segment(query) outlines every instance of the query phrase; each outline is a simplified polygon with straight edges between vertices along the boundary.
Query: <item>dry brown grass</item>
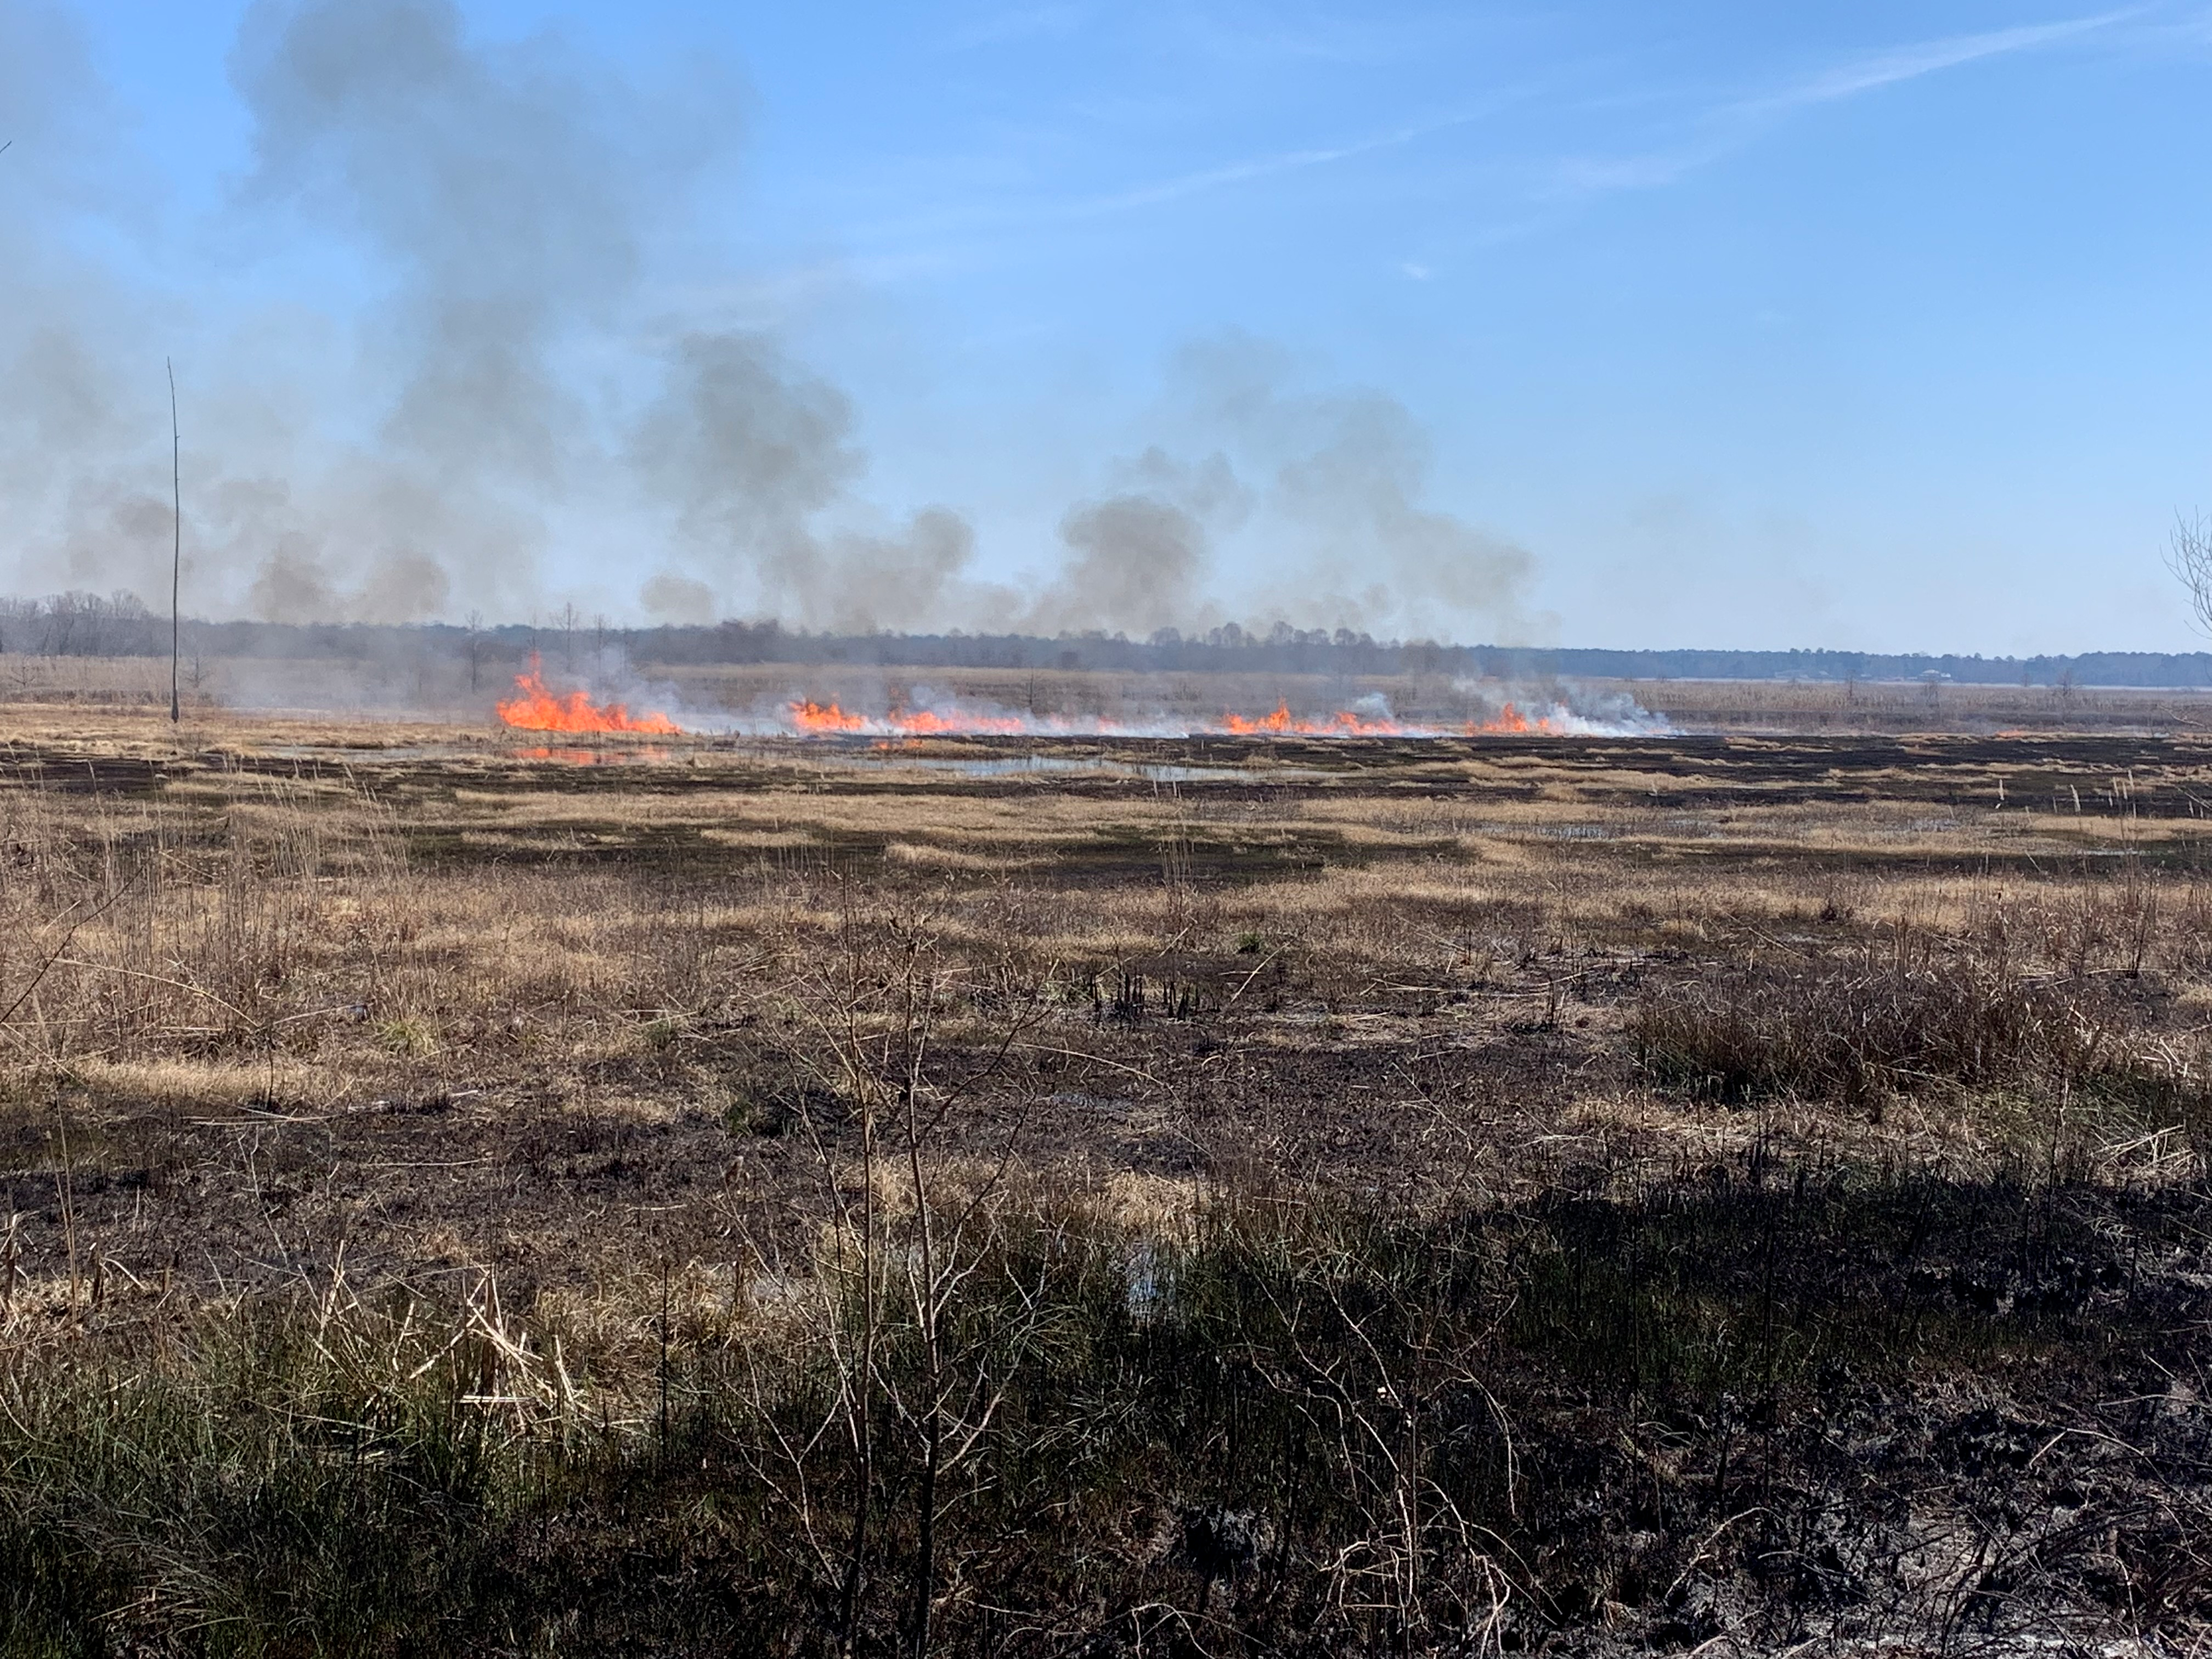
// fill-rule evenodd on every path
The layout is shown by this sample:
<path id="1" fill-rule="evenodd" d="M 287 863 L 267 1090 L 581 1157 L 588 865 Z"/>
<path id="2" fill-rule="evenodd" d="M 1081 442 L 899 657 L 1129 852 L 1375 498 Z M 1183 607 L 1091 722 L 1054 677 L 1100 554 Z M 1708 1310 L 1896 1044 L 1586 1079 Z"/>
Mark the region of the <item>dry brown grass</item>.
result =
<path id="1" fill-rule="evenodd" d="M 1042 1163 L 1147 1179 L 1146 1159 L 1238 1153 L 1308 1174 L 1352 1112 L 1406 1093 L 1406 1071 L 1443 1054 L 1471 1069 L 1454 1087 L 1534 1091 L 1540 1116 L 1633 1122 L 1647 1166 L 1690 1155 L 1721 1120 L 1685 1098 L 1647 1096 L 1627 1062 L 1620 1022 L 1659 986 L 1715 969 L 1813 977 L 1880 935 L 1960 962 L 2001 960 L 2007 973 L 2123 988 L 2108 1038 L 2151 1066 L 2186 1066 L 2207 1000 L 2209 896 L 2193 875 L 2204 822 L 2185 809 L 2197 762 L 2060 761 L 2031 748 L 1846 757 L 1848 787 L 1816 757 L 1814 792 L 1771 778 L 1785 753 L 1769 744 L 1589 765 L 1571 746 L 1428 750 L 1299 781 L 1163 789 L 1133 779 L 842 772 L 817 754 L 705 750 L 608 774 L 479 754 L 451 761 L 254 759 L 307 746 L 333 757 L 362 731 L 236 723 L 163 754 L 160 731 L 76 716 L 24 734 L 46 760 L 0 796 L 7 858 L 0 988 L 21 1004 L 3 1026 L 24 1182 L 47 1177 L 62 1121 L 111 1177 L 175 1120 L 391 1124 L 385 1102 L 455 1098 L 473 1158 L 507 1169 L 534 1134 L 621 1139 L 620 1124 L 720 1121 L 732 1063 L 778 1015 L 780 989 L 858 907 L 915 904 L 966 972 L 1047 982 L 1068 1096 L 1136 1097 L 1150 1138 L 1118 1127 L 1102 1139 L 1076 1109 L 1030 1152 Z M 442 1117 L 377 1148 L 376 1208 L 441 1161 Z M 2018 1137 L 1971 1127 L 2001 1105 L 1969 1097 L 1941 1106 L 1946 1145 L 1997 1159 Z M 455 1219 L 434 1193 L 383 1237 L 399 1259 Z M 156 762 L 116 788 L 78 788 L 77 758 Z M 1838 1133 L 1835 1106 L 1808 1098 L 1785 1133 L 1805 1146 Z M 2084 803 L 2081 813 L 2021 811 L 2021 778 Z M 1361 1131 L 1353 1170 L 1406 1151 Z M 1199 1034 L 1212 1048 L 1193 1069 L 1182 1050 Z M 1528 1181 L 1557 1174 L 1551 1157 L 1528 1160 Z"/>
<path id="2" fill-rule="evenodd" d="M 672 1352 L 764 1421 L 763 1380 L 793 1355 L 849 1389 L 854 1273 L 913 1296 L 924 1222 L 974 1210 L 1024 1364 L 1060 1364 L 1018 1271 L 1116 1250 L 1083 1340 L 1128 1313 L 1148 1251 L 1249 1285 L 1292 1259 L 1313 1303 L 1282 1356 L 1379 1285 L 1425 1286 L 1431 1261 L 1392 1241 L 1474 1227 L 1465 1353 L 1522 1319 L 1516 1355 L 1571 1353 L 1579 1389 L 1614 1363 L 1614 1312 L 1626 1306 L 1705 1412 L 1791 1357 L 1729 1322 L 1752 1304 L 1736 1218 L 1794 1189 L 1842 1261 L 1923 1191 L 2035 1194 L 2043 1228 L 2059 1200 L 2189 1214 L 2203 1182 L 2212 974 L 2210 751 L 2120 740 L 1206 745 L 1209 765 L 1264 759 L 1243 775 L 1169 787 L 1110 770 L 1003 776 L 840 765 L 836 752 L 780 744 L 668 744 L 665 758 L 602 768 L 531 761 L 470 734 L 211 719 L 175 735 L 143 718 L 47 710 L 20 723 L 0 793 L 0 1257 L 9 1364 L 165 1350 L 180 1319 L 244 1331 L 270 1297 L 349 1334 L 302 1347 L 295 1425 L 341 1383 L 349 1411 L 416 1412 L 411 1378 L 453 1376 L 441 1428 L 495 1421 L 519 1448 L 589 1437 L 660 1447 Z M 1192 1398 L 1249 1385 L 1293 1422 L 1286 1376 L 1207 1370 L 1272 1301 L 1193 1325 Z M 1075 1366 L 1036 1441 L 1040 1468 L 1088 1423 L 1119 1421 Z M 1897 1350 L 1916 1364 L 1983 1367 L 1989 1355 L 1916 1313 Z M 1431 1328 L 1394 1302 L 1407 1369 L 1361 1381 L 1360 1405 L 1425 1373 Z M 1457 1381 L 1417 1406 L 1452 1434 L 1509 1411 Z M 1712 1416 L 1722 1449 L 1696 1479 L 1700 1528 L 1733 1514 L 1726 1421 Z M 1359 1548 L 1384 1553 L 1400 1490 L 1368 1468 Z M 379 1295 L 442 1307 L 458 1368 Z M 1705 1250 L 1734 1278 L 1639 1279 Z M 1091 745 L 1061 753 L 1188 760 L 1191 746 Z M 1608 1215 L 1658 1241 L 1615 1259 Z M 928 1124 L 912 1158 L 889 1157 L 900 1122 Z M 1850 1358 L 1850 1341 L 1816 1322 L 1804 1342 Z M 1567 1396 L 1539 1379 L 1514 1411 Z"/>

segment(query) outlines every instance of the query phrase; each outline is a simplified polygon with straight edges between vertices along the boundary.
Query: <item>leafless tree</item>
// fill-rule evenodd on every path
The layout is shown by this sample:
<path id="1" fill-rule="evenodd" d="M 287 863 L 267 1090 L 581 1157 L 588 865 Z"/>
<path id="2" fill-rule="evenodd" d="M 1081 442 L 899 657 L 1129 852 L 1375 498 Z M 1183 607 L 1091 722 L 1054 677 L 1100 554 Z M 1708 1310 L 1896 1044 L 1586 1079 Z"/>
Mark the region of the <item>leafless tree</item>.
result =
<path id="1" fill-rule="evenodd" d="M 2200 632 L 2212 638 L 2212 520 L 2200 513 L 2188 515 L 2178 514 L 2170 535 L 2166 562 L 2187 593 L 2192 625 Z"/>

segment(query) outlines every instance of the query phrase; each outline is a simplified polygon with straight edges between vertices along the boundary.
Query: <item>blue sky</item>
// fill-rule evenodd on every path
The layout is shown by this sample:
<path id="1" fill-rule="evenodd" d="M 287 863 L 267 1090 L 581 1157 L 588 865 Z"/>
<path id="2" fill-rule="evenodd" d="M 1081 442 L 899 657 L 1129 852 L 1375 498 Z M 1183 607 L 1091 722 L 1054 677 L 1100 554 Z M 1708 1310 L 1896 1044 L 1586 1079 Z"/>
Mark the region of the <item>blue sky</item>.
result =
<path id="1" fill-rule="evenodd" d="M 210 608 L 393 605 L 422 557 L 442 568 L 417 610 L 582 608 L 641 615 L 654 578 L 664 603 L 851 622 L 854 592 L 879 590 L 873 623 L 1111 625 L 1272 620 L 1563 643 L 2039 651 L 2191 647 L 2160 550 L 2176 509 L 2212 505 L 2211 8 L 2039 4 L 939 5 L 750 8 L 463 3 L 453 27 L 484 88 L 570 87 L 577 131 L 545 142 L 621 198 L 629 256 L 555 272 L 530 349 L 574 415 L 538 485 L 392 434 L 425 357 L 391 344 L 421 314 L 422 246 L 371 143 L 324 176 L 270 157 L 273 94 L 252 65 L 305 15 L 446 10 L 428 0 L 267 5 L 125 0 L 73 7 L 0 0 L 0 119 L 17 179 L 0 364 L 23 365 L 51 309 L 97 349 L 178 357 L 215 506 L 191 517 Z M 674 343 L 724 332 L 771 344 L 781 386 L 833 389 L 846 411 L 832 481 L 761 505 L 636 461 Z M 101 538 L 150 535 L 126 503 L 155 452 L 120 434 L 158 412 L 130 391 L 105 426 L 47 440 L 35 478 L 12 474 L 19 586 L 137 579 Z M 1156 531 L 1174 541 L 1151 602 L 1088 568 Z M 908 515 L 935 505 L 967 526 L 956 555 Z M 391 574 L 355 582 L 351 538 L 374 534 Z M 296 548 L 307 598 L 265 576 L 278 544 Z M 451 495 L 390 532 L 365 526 L 435 488 Z M 1085 508 L 1132 501 L 1160 512 L 1080 520 Z"/>

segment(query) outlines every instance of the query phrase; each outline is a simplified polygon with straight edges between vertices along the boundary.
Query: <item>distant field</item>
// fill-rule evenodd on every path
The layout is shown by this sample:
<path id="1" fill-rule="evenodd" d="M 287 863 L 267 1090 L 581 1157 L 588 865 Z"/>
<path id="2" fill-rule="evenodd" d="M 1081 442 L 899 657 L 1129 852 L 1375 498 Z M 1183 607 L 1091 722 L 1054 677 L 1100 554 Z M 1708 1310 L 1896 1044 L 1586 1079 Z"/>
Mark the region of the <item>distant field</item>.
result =
<path id="1" fill-rule="evenodd" d="M 701 715 L 773 710 L 799 696 L 875 709 L 946 699 L 1042 718 L 1216 720 L 1226 713 L 1259 714 L 1285 703 L 1302 714 L 1328 713 L 1379 697 L 1400 719 L 1452 723 L 1482 719 L 1509 700 L 1537 714 L 1556 704 L 1599 718 L 1640 708 L 1689 732 L 1851 733 L 2091 732 L 2185 734 L 2212 731 L 2212 692 L 2129 688 L 1767 681 L 1548 680 L 1474 682 L 1442 676 L 1125 673 L 993 669 L 909 670 L 787 665 L 659 669 L 648 663 L 617 674 L 615 660 L 583 649 L 548 658 L 547 677 L 559 685 L 594 684 L 644 703 L 657 696 Z M 197 708 L 352 712 L 494 724 L 493 702 L 511 690 L 512 669 L 486 663 L 473 676 L 450 660 L 368 662 L 213 659 L 185 664 L 183 696 Z M 0 706 L 56 702 L 119 708 L 167 708 L 169 684 L 166 660 L 0 655 Z"/>
<path id="2" fill-rule="evenodd" d="M 2186 1644 L 2212 1628 L 2212 1415 L 2200 1366 L 2212 1301 L 2212 738 L 2149 696 L 1700 684 L 1625 688 L 1698 735 L 1577 739 L 538 743 L 473 724 L 257 717 L 194 706 L 180 732 L 89 666 L 75 684 L 15 682 L 0 767 L 0 1649 L 57 1652 L 228 1650 L 209 1631 L 287 1630 L 299 1651 L 759 1651 L 1200 1652 L 1777 1650 L 1804 1644 Z M 1011 706 L 1329 699 L 1378 687 L 971 675 L 951 689 Z M 685 679 L 697 702 L 743 703 L 786 684 L 757 670 Z M 1450 688 L 1407 684 L 1401 713 L 1445 708 Z"/>

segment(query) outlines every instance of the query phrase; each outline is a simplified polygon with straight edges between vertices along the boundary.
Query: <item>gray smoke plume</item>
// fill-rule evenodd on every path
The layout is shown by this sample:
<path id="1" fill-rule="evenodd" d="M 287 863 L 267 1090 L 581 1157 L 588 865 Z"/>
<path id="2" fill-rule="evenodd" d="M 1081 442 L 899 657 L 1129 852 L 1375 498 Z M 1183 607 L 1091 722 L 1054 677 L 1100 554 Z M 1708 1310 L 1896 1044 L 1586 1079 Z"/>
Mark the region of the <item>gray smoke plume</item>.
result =
<path id="1" fill-rule="evenodd" d="M 1037 606 L 1034 625 L 1041 631 L 1095 627 L 1142 633 L 1191 621 L 1206 556 L 1205 532 L 1195 516 L 1155 497 L 1125 494 L 1078 507 L 1066 516 L 1060 532 L 1073 556 Z"/>
<path id="2" fill-rule="evenodd" d="M 894 535 L 821 534 L 819 516 L 844 501 L 866 466 L 850 441 L 854 412 L 842 392 L 788 362 L 774 339 L 757 331 L 686 331 L 662 356 L 659 391 L 627 432 L 606 442 L 561 368 L 562 350 L 586 331 L 618 329 L 637 303 L 643 247 L 719 135 L 684 131 L 623 83 L 589 76 L 544 50 L 502 62 L 465 46 L 447 0 L 264 0 L 237 53 L 238 78 L 257 119 L 258 189 L 296 199 L 331 228 L 359 234 L 400 276 L 387 324 L 398 386 L 379 454 L 386 473 L 377 522 L 391 532 L 413 508 L 412 535 L 383 550 L 352 605 L 365 612 L 411 592 L 442 602 L 418 548 L 474 541 L 459 576 L 475 594 L 497 600 L 501 568 L 545 539 L 544 516 L 592 484 L 673 512 L 673 559 L 640 588 L 639 601 L 668 620 L 702 621 L 741 608 L 842 629 L 927 623 L 973 550 L 973 534 L 949 509 L 928 508 Z M 330 603 L 311 580 L 328 562 L 294 547 L 255 586 L 267 604 L 280 592 Z"/>
<path id="3" fill-rule="evenodd" d="M 255 0 L 233 46 L 229 71 L 252 122 L 252 163 L 218 228 L 240 258 L 183 295 L 144 274 L 208 228 L 179 226 L 111 135 L 128 125 L 106 103 L 64 11 L 40 0 L 0 0 L 0 135 L 18 142 L 0 164 L 0 517 L 19 586 L 166 592 L 169 524 L 163 357 L 174 348 L 185 392 L 187 608 L 288 621 L 405 621 L 477 610 L 508 618 L 569 599 L 675 622 L 747 614 L 834 629 L 954 627 L 1144 632 L 1232 618 L 1423 632 L 1516 626 L 1528 556 L 1426 504 L 1427 441 L 1403 407 L 1379 394 L 1305 396 L 1268 348 L 1232 335 L 1182 355 L 1163 417 L 1176 441 L 1105 469 L 1025 585 L 977 580 L 975 534 L 951 507 L 884 514 L 860 495 L 866 467 L 851 400 L 793 359 L 760 318 L 668 314 L 667 250 L 734 149 L 744 99 L 725 76 L 643 84 L 541 35 L 513 46 L 471 40 L 453 0 Z M 270 301 L 253 279 L 270 261 L 306 258 L 294 292 L 333 296 L 329 307 Z M 560 568 L 592 569 L 589 592 L 556 581 Z"/>
<path id="4" fill-rule="evenodd" d="M 451 0 L 262 0 L 248 13 L 232 56 L 232 74 L 256 125 L 249 203 L 286 207 L 359 246 L 392 286 L 373 320 L 374 386 L 386 409 L 373 446 L 344 459 L 326 488 L 356 499 L 359 513 L 296 512 L 261 564 L 252 589 L 258 608 L 275 616 L 343 610 L 380 619 L 442 611 L 453 583 L 475 602 L 511 608 L 537 590 L 533 560 L 547 541 L 545 517 L 605 476 L 590 412 L 562 371 L 558 355 L 584 331 L 618 324 L 638 285 L 641 243 L 669 191 L 653 169 L 699 153 L 616 77 L 592 75 L 546 42 L 499 55 L 466 44 Z M 336 571 L 366 573 L 342 595 Z"/>
<path id="5" fill-rule="evenodd" d="M 677 507 L 678 528 L 709 557 L 770 573 L 805 542 L 809 522 L 860 474 L 864 460 L 849 442 L 854 416 L 848 400 L 834 386 L 793 370 L 771 341 L 759 336 L 727 334 L 689 336 L 673 348 L 666 386 L 637 426 L 632 449 L 642 479 Z"/>
<path id="6" fill-rule="evenodd" d="M 502 67 L 463 45 L 456 12 L 441 0 L 261 0 L 248 15 L 232 59 L 234 76 L 255 122 L 252 197 L 288 199 L 335 229 L 358 236 L 386 258 L 399 283 L 383 325 L 398 396 L 384 427 L 389 447 L 450 483 L 515 477 L 541 485 L 554 481 L 580 434 L 581 412 L 548 358 L 565 328 L 582 319 L 607 320 L 636 280 L 641 198 L 634 145 L 623 139 L 625 91 L 618 83 L 589 84 L 572 68 L 526 57 Z"/>
<path id="7" fill-rule="evenodd" d="M 1113 469 L 1111 495 L 1071 509 L 1060 526 L 1067 555 L 1055 575 L 1021 614 L 1021 626 L 1042 634 L 1096 629 L 1140 635 L 1212 620 L 1218 606 L 1211 597 L 1212 536 L 1241 525 L 1251 507 L 1250 497 L 1225 457 L 1217 452 L 1196 465 L 1185 465 L 1156 445 Z"/>
<path id="8" fill-rule="evenodd" d="M 814 523 L 862 475 L 866 460 L 851 442 L 854 410 L 840 390 L 788 363 L 773 340 L 752 332 L 687 336 L 672 352 L 665 389 L 636 426 L 630 453 L 641 480 L 675 511 L 676 540 L 687 561 L 652 577 L 641 595 L 647 606 L 669 620 L 702 620 L 717 602 L 854 631 L 935 623 L 975 550 L 970 526 L 951 509 L 934 506 L 915 514 L 900 533 L 819 535 Z"/>
<path id="9" fill-rule="evenodd" d="M 731 97 L 714 86 L 638 88 L 583 63 L 550 36 L 499 50 L 469 42 L 451 0 L 261 0 L 246 13 L 230 57 L 231 75 L 252 122 L 253 162 L 220 228 L 247 255 L 288 252 L 301 226 L 315 233 L 312 285 L 366 319 L 356 331 L 293 304 L 223 305 L 220 273 L 188 297 L 116 276 L 125 262 L 71 251 L 118 238 L 164 247 L 179 235 L 106 149 L 107 112 L 64 12 L 29 0 L 0 0 L 0 122 L 18 141 L 0 175 L 1 497 L 21 585 L 167 587 L 167 497 L 163 356 L 176 348 L 186 411 L 187 588 L 201 609 L 290 619 L 411 620 L 467 605 L 514 616 L 548 600 L 539 562 L 562 526 L 622 516 L 621 410 L 607 408 L 584 362 L 621 354 L 641 305 L 644 250 L 731 134 Z"/>
<path id="10" fill-rule="evenodd" d="M 108 349 L 117 338 L 144 337 L 150 320 L 146 296 L 111 273 L 110 229 L 85 204 L 112 204 L 142 217 L 146 205 L 131 193 L 125 158 L 115 137 L 125 118 L 106 97 L 65 13 L 53 5 L 0 0 L 0 138 L 13 142 L 0 160 L 0 516 L 28 580 L 46 586 L 134 586 L 147 592 L 168 563 L 167 490 L 154 491 L 159 476 L 132 463 L 150 453 L 152 398 L 133 402 Z"/>
<path id="11" fill-rule="evenodd" d="M 1535 562 L 1526 549 L 1422 502 L 1433 467 L 1432 445 L 1414 416 L 1397 399 L 1373 390 L 1315 395 L 1288 390 L 1291 370 L 1284 353 L 1249 336 L 1231 333 L 1184 349 L 1171 370 L 1170 417 L 1223 444 L 1265 483 L 1250 513 L 1253 568 L 1275 573 L 1246 598 L 1245 610 L 1265 619 L 1419 637 L 1449 637 L 1481 628 L 1495 639 L 1520 640 L 1543 625 L 1524 610 Z"/>
<path id="12" fill-rule="evenodd" d="M 1542 629 L 1523 607 L 1534 561 L 1524 549 L 1423 502 L 1433 464 L 1429 437 L 1401 402 L 1375 391 L 1315 395 L 1293 392 L 1287 355 L 1248 336 L 1231 333 L 1187 347 L 1174 362 L 1159 423 L 1211 452 L 1192 464 L 1158 444 L 1112 469 L 1112 492 L 1072 511 L 1060 526 L 1068 556 L 1022 614 L 1024 626 L 1042 632 L 1100 628 L 1138 634 L 1229 618 L 1388 634 L 1449 638 L 1478 629 L 1514 641 Z M 1235 552 L 1234 564 L 1266 575 L 1240 585 L 1217 564 L 1217 549 Z"/>

